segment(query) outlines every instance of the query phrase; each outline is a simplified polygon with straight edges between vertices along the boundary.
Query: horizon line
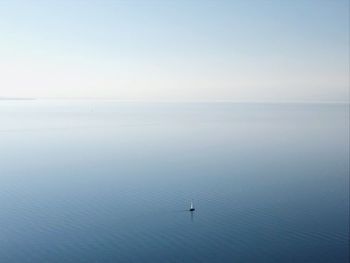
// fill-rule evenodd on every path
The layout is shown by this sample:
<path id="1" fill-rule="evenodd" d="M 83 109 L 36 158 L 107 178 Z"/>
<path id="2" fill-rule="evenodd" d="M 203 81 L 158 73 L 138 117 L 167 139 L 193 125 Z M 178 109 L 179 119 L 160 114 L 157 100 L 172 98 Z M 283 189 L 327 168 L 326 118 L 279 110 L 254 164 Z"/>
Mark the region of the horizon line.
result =
<path id="1" fill-rule="evenodd" d="M 7 96 L 5 97 L 0 97 L 0 100 L 44 100 L 80 100 L 87 101 L 91 100 L 106 101 L 126 102 L 135 103 L 243 103 L 260 104 L 258 103 L 265 104 L 296 104 L 300 103 L 301 104 L 350 104 L 350 100 L 328 100 L 330 101 L 322 100 L 282 100 L 278 101 L 272 100 L 140 100 L 122 99 L 102 97 L 11 97 Z"/>

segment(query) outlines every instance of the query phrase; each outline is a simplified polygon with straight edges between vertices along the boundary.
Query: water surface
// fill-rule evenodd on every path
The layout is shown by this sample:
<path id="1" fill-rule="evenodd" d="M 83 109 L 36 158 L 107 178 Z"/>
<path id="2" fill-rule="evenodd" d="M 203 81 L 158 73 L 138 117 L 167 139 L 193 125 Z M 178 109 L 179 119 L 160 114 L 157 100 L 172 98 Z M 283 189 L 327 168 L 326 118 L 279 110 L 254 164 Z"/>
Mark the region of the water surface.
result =
<path id="1" fill-rule="evenodd" d="M 223 103 L 123 103 L 111 101 L 56 101 L 34 100 L 30 101 L 0 101 L 0 262 L 18 263 L 35 262 L 218 262 L 271 262 L 344 263 L 348 261 L 349 205 L 349 106 L 344 104 L 245 104 Z M 197 210 L 192 214 L 186 211 L 192 198 Z"/>

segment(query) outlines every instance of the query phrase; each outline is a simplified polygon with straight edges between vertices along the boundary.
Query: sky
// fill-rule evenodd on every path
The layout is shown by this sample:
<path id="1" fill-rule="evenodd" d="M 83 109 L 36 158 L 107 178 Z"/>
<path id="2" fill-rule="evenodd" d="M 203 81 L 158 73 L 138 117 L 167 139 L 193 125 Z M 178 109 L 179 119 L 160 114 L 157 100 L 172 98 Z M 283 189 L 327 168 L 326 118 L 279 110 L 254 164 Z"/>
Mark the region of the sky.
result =
<path id="1" fill-rule="evenodd" d="M 278 102 L 301 101 L 311 102 L 326 101 L 349 101 L 349 0 L 238 0 L 232 1 L 180 0 L 144 1 L 90 0 L 0 0 L 0 97 L 71 98 L 93 98 L 144 101 L 269 101 Z"/>

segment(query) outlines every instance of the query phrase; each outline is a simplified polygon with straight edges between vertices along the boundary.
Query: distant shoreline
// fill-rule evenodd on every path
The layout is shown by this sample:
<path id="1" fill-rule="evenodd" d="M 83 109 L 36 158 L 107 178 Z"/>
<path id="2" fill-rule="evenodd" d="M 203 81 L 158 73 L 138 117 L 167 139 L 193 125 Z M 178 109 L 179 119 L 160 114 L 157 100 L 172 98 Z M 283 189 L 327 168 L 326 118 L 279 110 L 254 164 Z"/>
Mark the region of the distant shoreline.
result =
<path id="1" fill-rule="evenodd" d="M 18 98 L 14 97 L 12 98 L 0 97 L 0 101 L 13 100 L 36 100 L 36 98 Z"/>

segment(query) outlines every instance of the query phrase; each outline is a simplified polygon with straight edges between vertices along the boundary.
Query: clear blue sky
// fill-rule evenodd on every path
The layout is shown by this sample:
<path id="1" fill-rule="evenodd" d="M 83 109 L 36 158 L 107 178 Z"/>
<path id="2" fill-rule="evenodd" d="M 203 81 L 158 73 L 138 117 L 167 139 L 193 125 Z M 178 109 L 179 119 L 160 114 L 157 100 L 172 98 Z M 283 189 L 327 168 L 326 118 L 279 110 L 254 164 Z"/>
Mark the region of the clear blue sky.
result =
<path id="1" fill-rule="evenodd" d="M 283 0 L 267 1 L 263 0 L 207 1 L 178 0 L 168 1 L 58 0 L 54 1 L 46 0 L 0 0 L 0 97 L 101 98 L 112 98 L 122 100 L 179 101 L 225 100 L 244 101 L 348 101 L 349 84 L 349 0 Z"/>

